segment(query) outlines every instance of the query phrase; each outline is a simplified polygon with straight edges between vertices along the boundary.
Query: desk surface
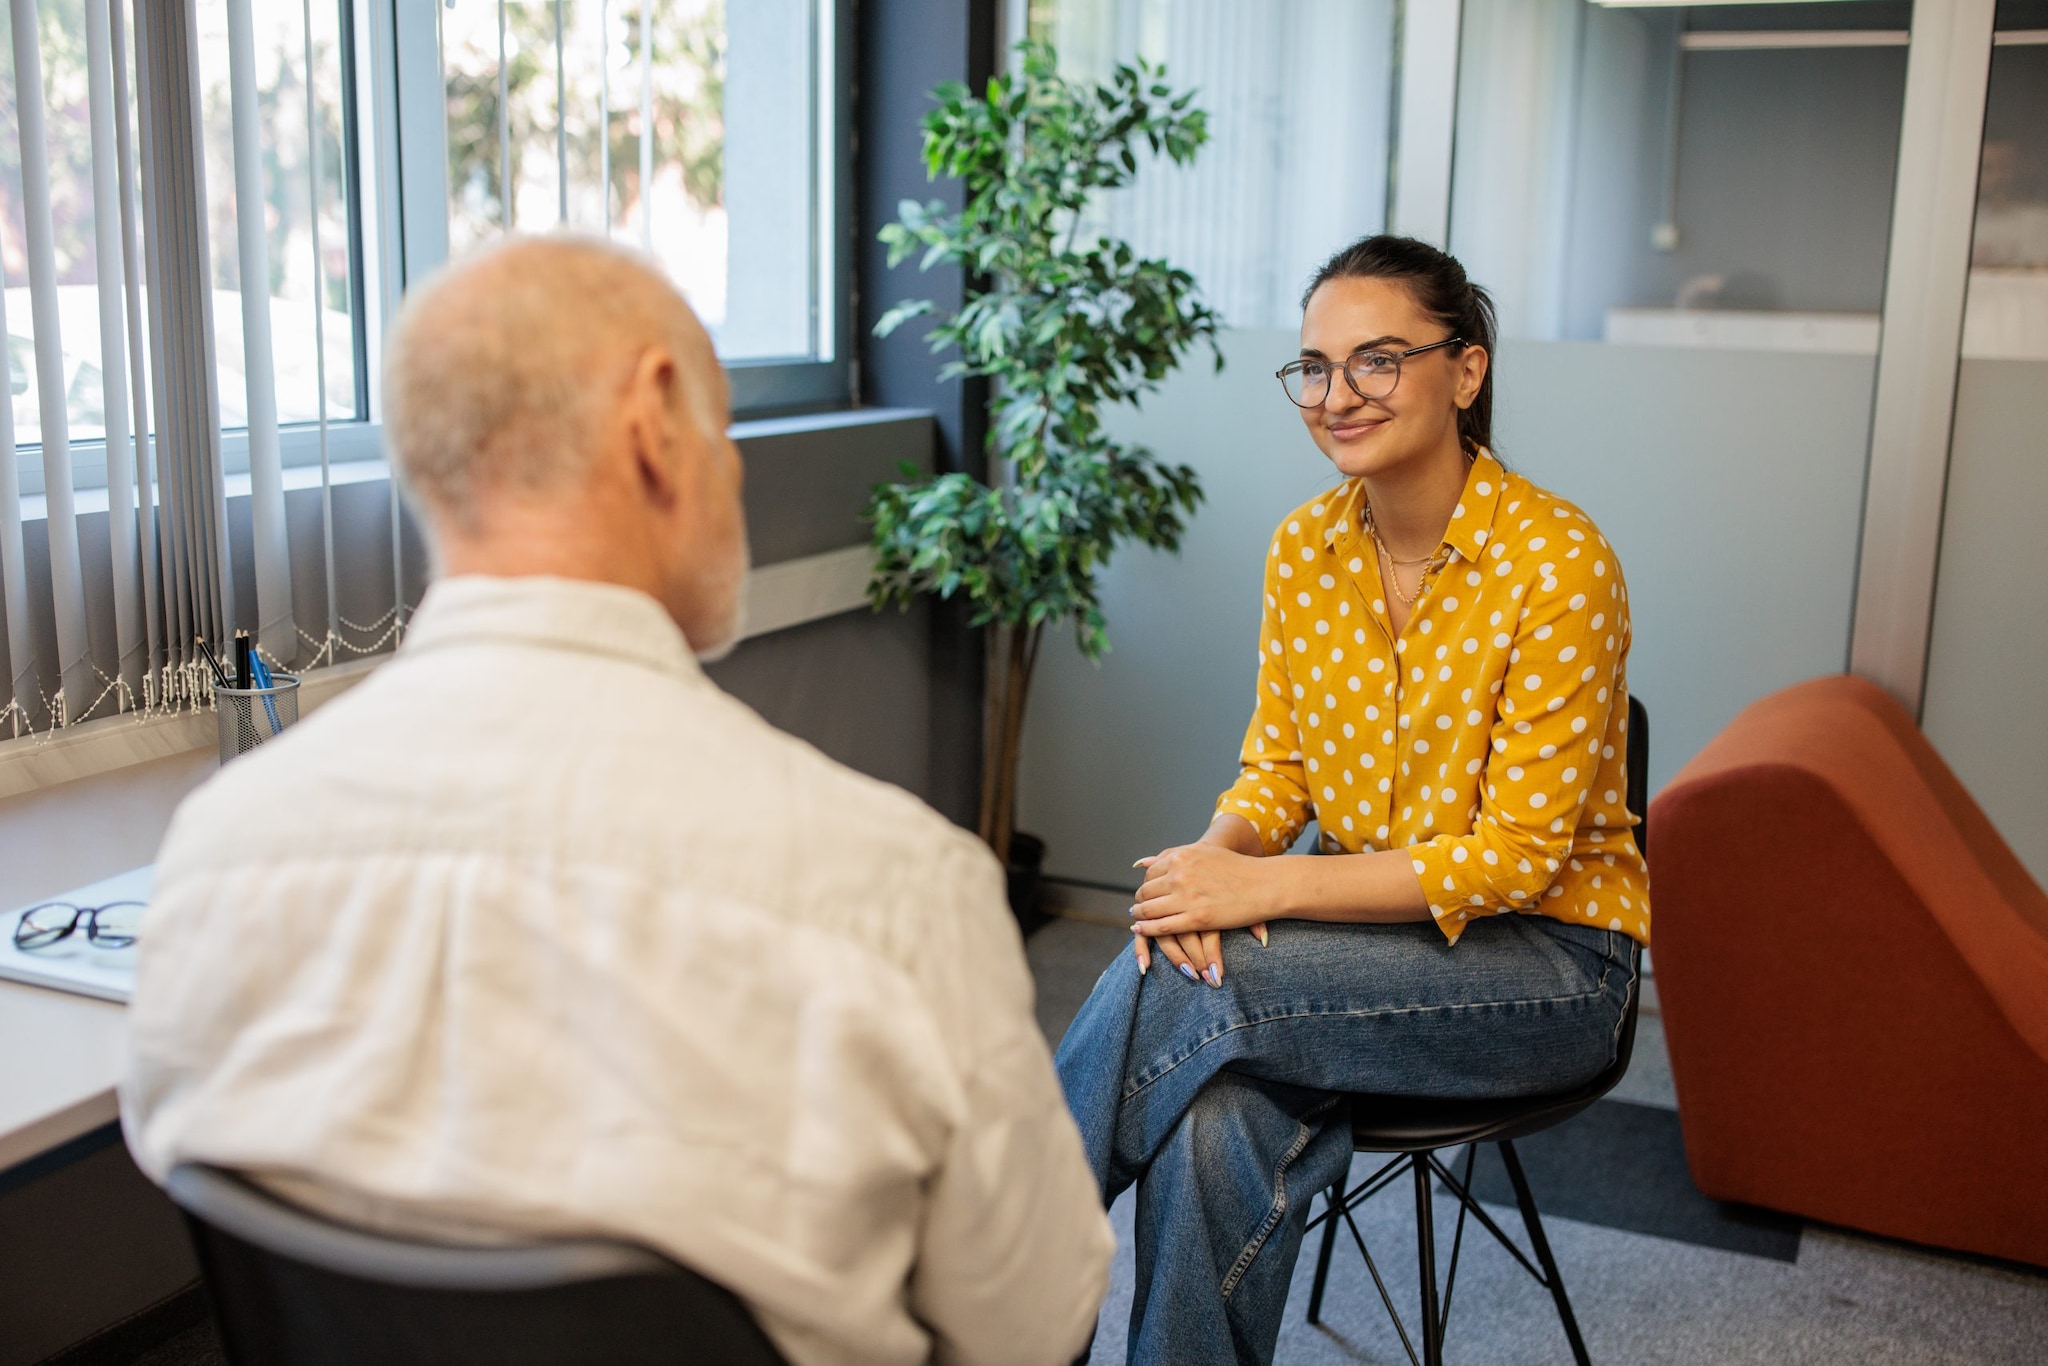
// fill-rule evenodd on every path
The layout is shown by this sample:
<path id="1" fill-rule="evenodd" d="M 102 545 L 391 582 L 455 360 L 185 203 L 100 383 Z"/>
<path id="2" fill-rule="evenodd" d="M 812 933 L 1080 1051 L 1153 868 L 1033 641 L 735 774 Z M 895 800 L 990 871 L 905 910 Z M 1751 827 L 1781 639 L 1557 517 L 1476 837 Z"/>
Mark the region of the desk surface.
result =
<path id="1" fill-rule="evenodd" d="M 118 963 L 119 971 L 96 960 L 110 957 L 90 950 L 43 959 L 20 954 L 4 939 L 0 944 L 0 1047 L 0 1172 L 117 1118 L 116 1087 L 125 1069 L 125 1007 L 108 998 L 126 999 L 132 980 L 132 961 Z M 57 897 L 80 905 L 148 898 L 152 869 L 144 866 Z M 56 976 L 72 974 L 81 994 L 38 983 L 37 978 L 46 973 Z M 58 947 L 66 950 L 84 943 L 80 934 Z M 129 948 L 112 955 L 116 960 L 133 954 Z"/>
<path id="2" fill-rule="evenodd" d="M 120 1005 L 35 986 L 0 980 L 0 1171 L 116 1119 L 118 1111 L 115 1089 L 125 1068 L 125 1008 Z"/>

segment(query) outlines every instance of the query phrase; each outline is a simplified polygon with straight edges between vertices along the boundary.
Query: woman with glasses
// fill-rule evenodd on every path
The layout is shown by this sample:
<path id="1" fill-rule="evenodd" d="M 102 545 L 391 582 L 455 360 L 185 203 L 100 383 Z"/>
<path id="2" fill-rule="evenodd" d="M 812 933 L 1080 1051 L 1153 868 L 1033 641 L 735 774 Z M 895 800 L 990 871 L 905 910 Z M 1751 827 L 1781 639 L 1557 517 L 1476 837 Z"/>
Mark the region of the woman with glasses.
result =
<path id="1" fill-rule="evenodd" d="M 1343 1177 L 1353 1155 L 1347 1093 L 1490 1098 L 1556 1092 L 1584 1083 L 1612 1064 L 1649 919 L 1647 875 L 1625 803 L 1627 595 L 1613 549 L 1581 510 L 1503 467 L 1491 452 L 1493 305 L 1452 257 L 1411 239 L 1377 235 L 1340 251 L 1316 273 L 1305 296 L 1300 353 L 1277 377 L 1341 482 L 1284 518 L 1265 557 L 1257 694 L 1235 781 L 1200 840 L 1141 858 L 1132 950 L 1107 969 L 1061 1045 L 1057 1065 L 1107 1201 L 1137 1182 L 1136 1274 L 1128 1358 L 1134 1362 L 1271 1361 L 1311 1198 Z M 1313 820 L 1321 858 L 1282 858 Z"/>

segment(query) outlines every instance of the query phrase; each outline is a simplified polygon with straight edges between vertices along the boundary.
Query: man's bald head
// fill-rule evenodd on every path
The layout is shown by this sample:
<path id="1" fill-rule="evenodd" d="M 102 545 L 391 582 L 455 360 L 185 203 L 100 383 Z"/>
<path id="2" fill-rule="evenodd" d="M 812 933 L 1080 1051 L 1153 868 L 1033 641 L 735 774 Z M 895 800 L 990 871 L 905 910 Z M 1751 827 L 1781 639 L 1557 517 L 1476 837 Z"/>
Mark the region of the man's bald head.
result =
<path id="1" fill-rule="evenodd" d="M 545 494 L 571 487 L 584 477 L 617 397 L 648 348 L 663 347 L 674 357 L 681 398 L 709 437 L 723 436 L 723 380 L 708 338 L 689 307 L 659 270 L 638 254 L 595 238 L 556 236 L 510 239 L 455 264 L 410 294 L 390 333 L 386 349 L 385 430 L 397 471 L 433 519 L 473 527 L 485 502 L 499 496 Z"/>
<path id="2" fill-rule="evenodd" d="M 395 467 L 427 523 L 439 573 L 507 576 L 543 575 L 611 583 L 644 591 L 662 604 L 700 655 L 714 655 L 738 640 L 747 565 L 741 462 L 728 434 L 725 381 L 705 332 L 663 274 L 637 255 L 590 238 L 514 239 L 462 262 L 411 294 L 392 331 L 386 354 L 385 429 Z"/>

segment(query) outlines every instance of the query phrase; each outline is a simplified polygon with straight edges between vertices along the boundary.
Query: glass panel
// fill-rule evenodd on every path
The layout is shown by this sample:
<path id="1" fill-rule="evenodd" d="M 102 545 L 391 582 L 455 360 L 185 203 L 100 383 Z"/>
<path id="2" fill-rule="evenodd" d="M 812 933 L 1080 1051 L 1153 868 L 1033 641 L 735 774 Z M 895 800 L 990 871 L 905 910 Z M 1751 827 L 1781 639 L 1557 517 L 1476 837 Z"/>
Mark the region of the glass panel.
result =
<path id="1" fill-rule="evenodd" d="M 2040 433 L 2048 428 L 2048 4 L 2007 2 L 1998 7 L 1999 34 L 1991 65 L 1970 281 L 1931 638 L 1923 723 L 1929 735 L 2037 881 L 2048 883 L 2048 806 L 2041 801 L 2040 775 L 2048 769 L 2048 727 L 2040 707 L 2041 679 L 2048 663 L 2048 549 L 2038 530 L 2048 518 L 2048 461 L 2041 456 Z"/>
<path id="2" fill-rule="evenodd" d="M 1130 188 L 1105 196 L 1091 228 L 1124 238 L 1143 254 L 1163 256 L 1194 275 L 1209 301 L 1232 327 L 1296 329 L 1302 288 L 1317 265 L 1345 243 L 1383 228 L 1386 218 L 1394 59 L 1393 0 L 1359 0 L 1339 5 L 1303 0 L 1247 5 L 1222 0 L 1036 0 L 1029 8 L 1029 32 L 1058 46 L 1063 69 L 1076 79 L 1102 79 L 1116 62 L 1141 57 L 1164 66 L 1175 89 L 1198 88 L 1197 105 L 1208 112 L 1211 139 L 1190 167 L 1151 164 Z"/>
<path id="3" fill-rule="evenodd" d="M 1464 0 L 1450 248 L 1498 301 L 1504 337 L 1495 367 L 1500 452 L 1539 483 L 1584 506 L 1618 547 L 1637 607 L 1631 679 L 1657 719 L 1650 778 L 1659 785 L 1750 700 L 1797 680 L 1845 668 L 1904 88 L 1911 4 L 1846 2 L 1644 8 L 1560 0 Z"/>
<path id="4" fill-rule="evenodd" d="M 90 131 L 88 114 L 84 8 L 80 0 L 40 5 L 40 45 L 59 301 L 59 326 L 66 374 L 67 424 L 72 443 L 104 438 L 97 283 L 99 274 L 94 235 Z M 40 458 L 27 449 L 41 445 L 41 418 L 28 266 L 19 138 L 0 135 L 0 257 L 5 264 L 8 366 L 17 444 L 24 449 L 22 465 L 28 488 L 41 489 Z M 12 21 L 0 23 L 0 84 L 8 111 L 16 107 Z M 15 132 L 11 112 L 6 132 Z"/>
<path id="5" fill-rule="evenodd" d="M 827 359 L 831 339 L 816 317 L 821 281 L 830 274 L 817 217 L 828 188 L 830 133 L 820 99 L 821 6 L 814 0 L 757 0 L 729 9 L 723 0 L 538 0 L 456 0 L 442 18 L 450 161 L 450 253 L 459 256 L 506 230 L 549 231 L 565 225 L 645 246 L 661 262 L 701 316 L 726 360 Z M 499 124 L 502 37 L 505 126 Z M 652 145 L 643 184 L 643 137 Z"/>
<path id="6" fill-rule="evenodd" d="M 314 0 L 310 67 L 300 4 L 255 2 L 252 11 L 265 201 L 260 208 L 267 230 L 271 335 L 278 419 L 282 425 L 313 423 L 321 417 L 314 299 L 320 298 L 318 326 L 324 329 L 326 416 L 330 422 L 361 418 L 354 269 L 353 176 L 344 125 L 343 0 Z M 243 330 L 235 178 L 226 0 L 199 0 L 197 11 L 199 67 L 221 423 L 225 431 L 247 426 L 248 405 Z M 310 71 L 318 142 L 320 260 L 314 258 L 313 140 L 308 133 L 307 80 Z"/>
<path id="7" fill-rule="evenodd" d="M 1875 353 L 1903 99 L 1909 5 L 1861 3 L 1626 9 L 1568 0 L 1466 0 L 1451 250 L 1496 292 L 1508 336 Z"/>
<path id="8" fill-rule="evenodd" d="M 77 487 L 104 485 L 104 455 L 89 444 L 105 438 L 98 285 L 83 3 L 63 0 L 39 5 L 59 292 L 59 328 L 67 377 L 67 422 Z M 299 5 L 254 5 L 261 136 L 264 149 L 269 278 L 279 415 L 283 423 L 310 423 L 318 415 L 314 355 L 313 275 L 304 47 Z M 328 415 L 335 422 L 361 417 L 349 166 L 343 140 L 341 24 L 336 3 L 314 4 L 314 59 L 311 70 L 321 127 L 321 211 Z M 202 0 L 197 11 L 221 420 L 227 430 L 246 425 L 247 397 L 243 355 L 225 0 Z M 18 139 L 0 137 L 0 253 L 7 272 L 8 367 L 24 493 L 42 493 L 41 434 Z M 14 102 L 11 29 L 0 24 L 0 81 L 8 107 Z"/>

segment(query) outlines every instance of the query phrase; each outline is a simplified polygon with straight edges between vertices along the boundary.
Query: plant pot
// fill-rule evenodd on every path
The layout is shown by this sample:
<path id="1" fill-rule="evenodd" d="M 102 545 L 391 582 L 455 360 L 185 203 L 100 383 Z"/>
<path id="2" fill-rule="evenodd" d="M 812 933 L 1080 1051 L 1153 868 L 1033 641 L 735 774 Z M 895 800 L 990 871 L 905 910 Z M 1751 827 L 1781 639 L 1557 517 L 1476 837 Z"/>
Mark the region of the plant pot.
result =
<path id="1" fill-rule="evenodd" d="M 1051 918 L 1044 907 L 1043 866 L 1046 848 L 1041 838 L 1022 832 L 1012 834 L 1007 880 L 1009 904 L 1023 934 L 1028 936 Z"/>

